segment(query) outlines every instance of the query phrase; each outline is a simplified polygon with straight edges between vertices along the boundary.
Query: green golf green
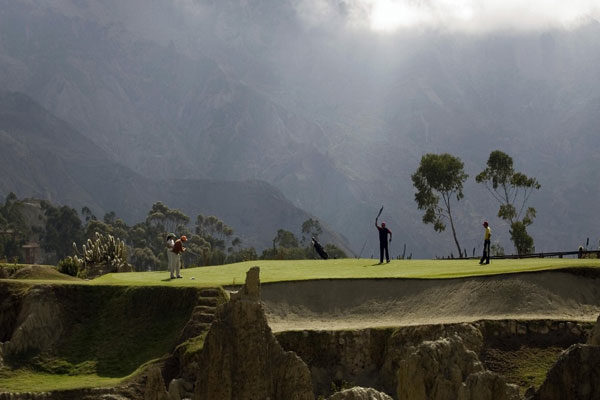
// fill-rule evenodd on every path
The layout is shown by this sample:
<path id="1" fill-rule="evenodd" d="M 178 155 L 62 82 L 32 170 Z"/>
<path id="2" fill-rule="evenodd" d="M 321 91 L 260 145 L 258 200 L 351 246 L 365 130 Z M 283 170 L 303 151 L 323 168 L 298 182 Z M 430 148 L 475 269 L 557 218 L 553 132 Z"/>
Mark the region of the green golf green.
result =
<path id="1" fill-rule="evenodd" d="M 127 285 L 131 286 L 146 285 L 204 286 L 209 287 L 229 285 L 238 285 L 244 283 L 246 271 L 253 266 L 260 266 L 260 278 L 263 283 L 272 282 L 323 279 L 377 279 L 404 278 L 423 279 L 452 278 L 491 275 L 571 268 L 600 268 L 600 259 L 563 259 L 537 258 L 535 259 L 516 259 L 494 260 L 488 265 L 479 265 L 478 260 L 395 260 L 385 264 L 378 264 L 376 260 L 368 259 L 306 260 L 258 260 L 218 266 L 191 268 L 182 270 L 183 279 L 170 280 L 167 271 L 108 274 L 91 281 L 90 284 L 115 285 Z"/>

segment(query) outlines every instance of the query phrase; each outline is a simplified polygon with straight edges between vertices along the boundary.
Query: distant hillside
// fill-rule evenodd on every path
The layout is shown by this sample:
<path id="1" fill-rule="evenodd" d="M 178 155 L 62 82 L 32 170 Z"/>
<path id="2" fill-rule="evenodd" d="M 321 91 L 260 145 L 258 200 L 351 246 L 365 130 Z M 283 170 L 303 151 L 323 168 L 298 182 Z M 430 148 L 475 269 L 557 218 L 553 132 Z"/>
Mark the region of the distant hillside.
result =
<path id="1" fill-rule="evenodd" d="M 278 229 L 283 228 L 298 233 L 302 222 L 312 216 L 295 206 L 271 185 L 260 181 L 249 181 L 243 182 L 189 179 L 169 180 L 153 180 L 146 178 L 111 160 L 106 152 L 28 97 L 23 94 L 0 92 L 0 168 L 3 172 L 0 176 L 0 192 L 3 196 L 12 191 L 21 197 L 33 197 L 71 206 L 77 209 L 87 205 L 99 216 L 108 211 L 114 211 L 128 222 L 133 223 L 143 220 L 154 201 L 161 201 L 173 208 L 179 208 L 193 218 L 199 213 L 218 216 L 235 229 L 236 235 L 241 236 L 244 246 L 254 246 L 260 249 L 269 246 Z M 346 240 L 325 226 L 324 240 L 331 241 L 348 251 Z"/>
<path id="2" fill-rule="evenodd" d="M 462 158 L 470 178 L 465 187 L 465 198 L 455 209 L 458 234 L 463 248 L 481 250 L 481 221 L 488 218 L 494 230 L 494 239 L 512 253 L 507 224 L 497 218 L 497 203 L 472 178 L 483 169 L 489 152 L 499 149 L 513 156 L 516 168 L 539 179 L 543 189 L 530 198 L 539 213 L 530 230 L 539 251 L 575 248 L 587 237 L 597 244 L 600 216 L 594 210 L 600 191 L 595 183 L 600 177 L 597 137 L 600 124 L 600 24 L 592 19 L 575 28 L 469 34 L 441 30 L 405 31 L 387 35 L 354 28 L 348 21 L 348 2 L 322 2 L 324 7 L 310 7 L 311 2 L 290 0 L 101 1 L 79 0 L 18 1 L 0 0 L 0 88 L 25 93 L 102 149 L 106 158 L 131 169 L 118 179 L 122 186 L 142 181 L 127 177 L 132 171 L 148 179 L 206 179 L 240 181 L 267 181 L 297 206 L 344 233 L 357 253 L 366 241 L 367 255 L 377 250 L 373 220 L 381 204 L 386 205 L 382 216 L 394 233 L 393 255 L 400 254 L 406 241 L 408 251 L 419 257 L 448 256 L 454 249 L 448 232 L 439 234 L 421 222 L 410 177 L 424 152 L 449 152 Z M 95 197 L 80 177 L 76 181 L 87 202 L 107 204 L 117 197 L 128 207 L 140 201 L 133 193 L 146 191 L 145 187 L 119 193 L 111 181 Z M 43 186 L 69 192 L 74 167 Z M 17 174 L 11 184 L 31 187 L 31 180 Z M 66 161 L 47 157 L 44 162 L 64 169 Z M 80 175 L 87 176 L 91 173 L 81 166 Z M 323 11 L 326 18 L 312 18 Z M 120 195 L 101 199 L 108 193 Z"/>
<path id="3" fill-rule="evenodd" d="M 78 133 L 68 124 L 53 115 L 27 96 L 17 93 L 1 92 L 0 97 L 0 168 L 5 172 L 0 177 L 0 191 L 5 194 L 11 191 L 17 193 L 19 197 L 30 196 L 79 207 L 85 205 L 98 210 L 122 210 L 139 202 L 139 194 L 145 191 L 149 186 L 146 180 L 126 168 L 111 161 L 104 151 L 87 138 Z"/>
<path id="4" fill-rule="evenodd" d="M 356 216 L 361 207 L 360 192 L 352 189 L 353 182 L 326 153 L 332 143 L 323 130 L 311 117 L 298 113 L 261 89 L 231 73 L 229 63 L 214 55 L 215 50 L 227 59 L 229 53 L 219 51 L 220 43 L 215 42 L 199 51 L 188 51 L 177 43 L 164 39 L 175 31 L 161 23 L 149 29 L 150 39 L 137 30 L 147 30 L 143 21 L 129 25 L 133 16 L 164 18 L 180 11 L 170 9 L 169 2 L 148 3 L 136 1 L 129 3 L 113 1 L 94 4 L 82 1 L 17 3 L 1 0 L 3 12 L 0 16 L 0 72 L 0 86 L 27 94 L 105 151 L 106 160 L 113 160 L 147 178 L 156 179 L 189 178 L 235 181 L 264 180 L 281 190 L 298 208 L 308 209 L 322 221 L 335 221 L 338 229 L 352 236 L 363 236 L 359 229 L 366 224 Z M 248 57 L 246 71 L 250 77 L 264 68 Z M 164 28 L 170 33 L 162 39 L 158 33 Z M 131 205 L 131 200 L 123 200 L 125 205 Z"/>

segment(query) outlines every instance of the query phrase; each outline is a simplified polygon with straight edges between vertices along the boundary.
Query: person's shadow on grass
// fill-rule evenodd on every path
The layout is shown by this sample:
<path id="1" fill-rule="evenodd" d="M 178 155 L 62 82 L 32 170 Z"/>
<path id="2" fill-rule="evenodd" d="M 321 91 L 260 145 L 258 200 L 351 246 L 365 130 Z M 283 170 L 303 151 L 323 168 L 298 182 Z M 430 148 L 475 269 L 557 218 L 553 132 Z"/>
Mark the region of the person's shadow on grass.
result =
<path id="1" fill-rule="evenodd" d="M 378 263 L 380 262 L 373 264 L 369 264 L 362 266 L 365 267 L 378 266 L 384 264 L 382 263 Z"/>

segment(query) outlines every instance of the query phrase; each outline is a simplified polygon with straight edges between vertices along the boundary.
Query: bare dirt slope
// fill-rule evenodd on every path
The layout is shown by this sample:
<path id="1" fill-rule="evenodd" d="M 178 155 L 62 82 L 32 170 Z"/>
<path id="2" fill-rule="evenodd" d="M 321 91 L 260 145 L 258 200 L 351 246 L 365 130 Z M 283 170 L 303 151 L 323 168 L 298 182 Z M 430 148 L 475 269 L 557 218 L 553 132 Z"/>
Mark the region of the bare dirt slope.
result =
<path id="1" fill-rule="evenodd" d="M 584 321 L 595 321 L 600 313 L 600 278 L 597 274 L 549 271 L 545 272 L 515 274 L 468 278 L 423 280 L 407 279 L 357 280 L 326 280 L 274 283 L 261 285 L 262 298 L 269 324 L 274 331 L 334 329 L 355 329 L 369 327 L 400 326 L 445 323 L 468 322 L 483 319 L 558 319 Z"/>

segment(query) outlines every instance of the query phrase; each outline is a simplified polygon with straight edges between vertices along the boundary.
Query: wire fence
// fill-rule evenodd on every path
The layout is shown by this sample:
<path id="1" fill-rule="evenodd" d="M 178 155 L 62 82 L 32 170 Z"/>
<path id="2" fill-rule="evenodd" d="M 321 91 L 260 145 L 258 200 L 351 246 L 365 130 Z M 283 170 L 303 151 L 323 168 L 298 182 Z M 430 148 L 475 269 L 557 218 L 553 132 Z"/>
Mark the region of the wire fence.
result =
<path id="1" fill-rule="evenodd" d="M 596 258 L 600 258 L 600 250 L 578 250 L 574 251 L 550 252 L 545 252 L 526 254 L 521 254 L 501 255 L 491 256 L 490 259 L 510 259 L 533 258 L 540 258 L 555 257 L 562 258 L 566 256 L 577 256 L 577 258 L 592 258 L 589 256 L 595 256 Z M 470 259 L 480 259 L 480 256 L 474 256 L 472 257 L 467 257 Z"/>

